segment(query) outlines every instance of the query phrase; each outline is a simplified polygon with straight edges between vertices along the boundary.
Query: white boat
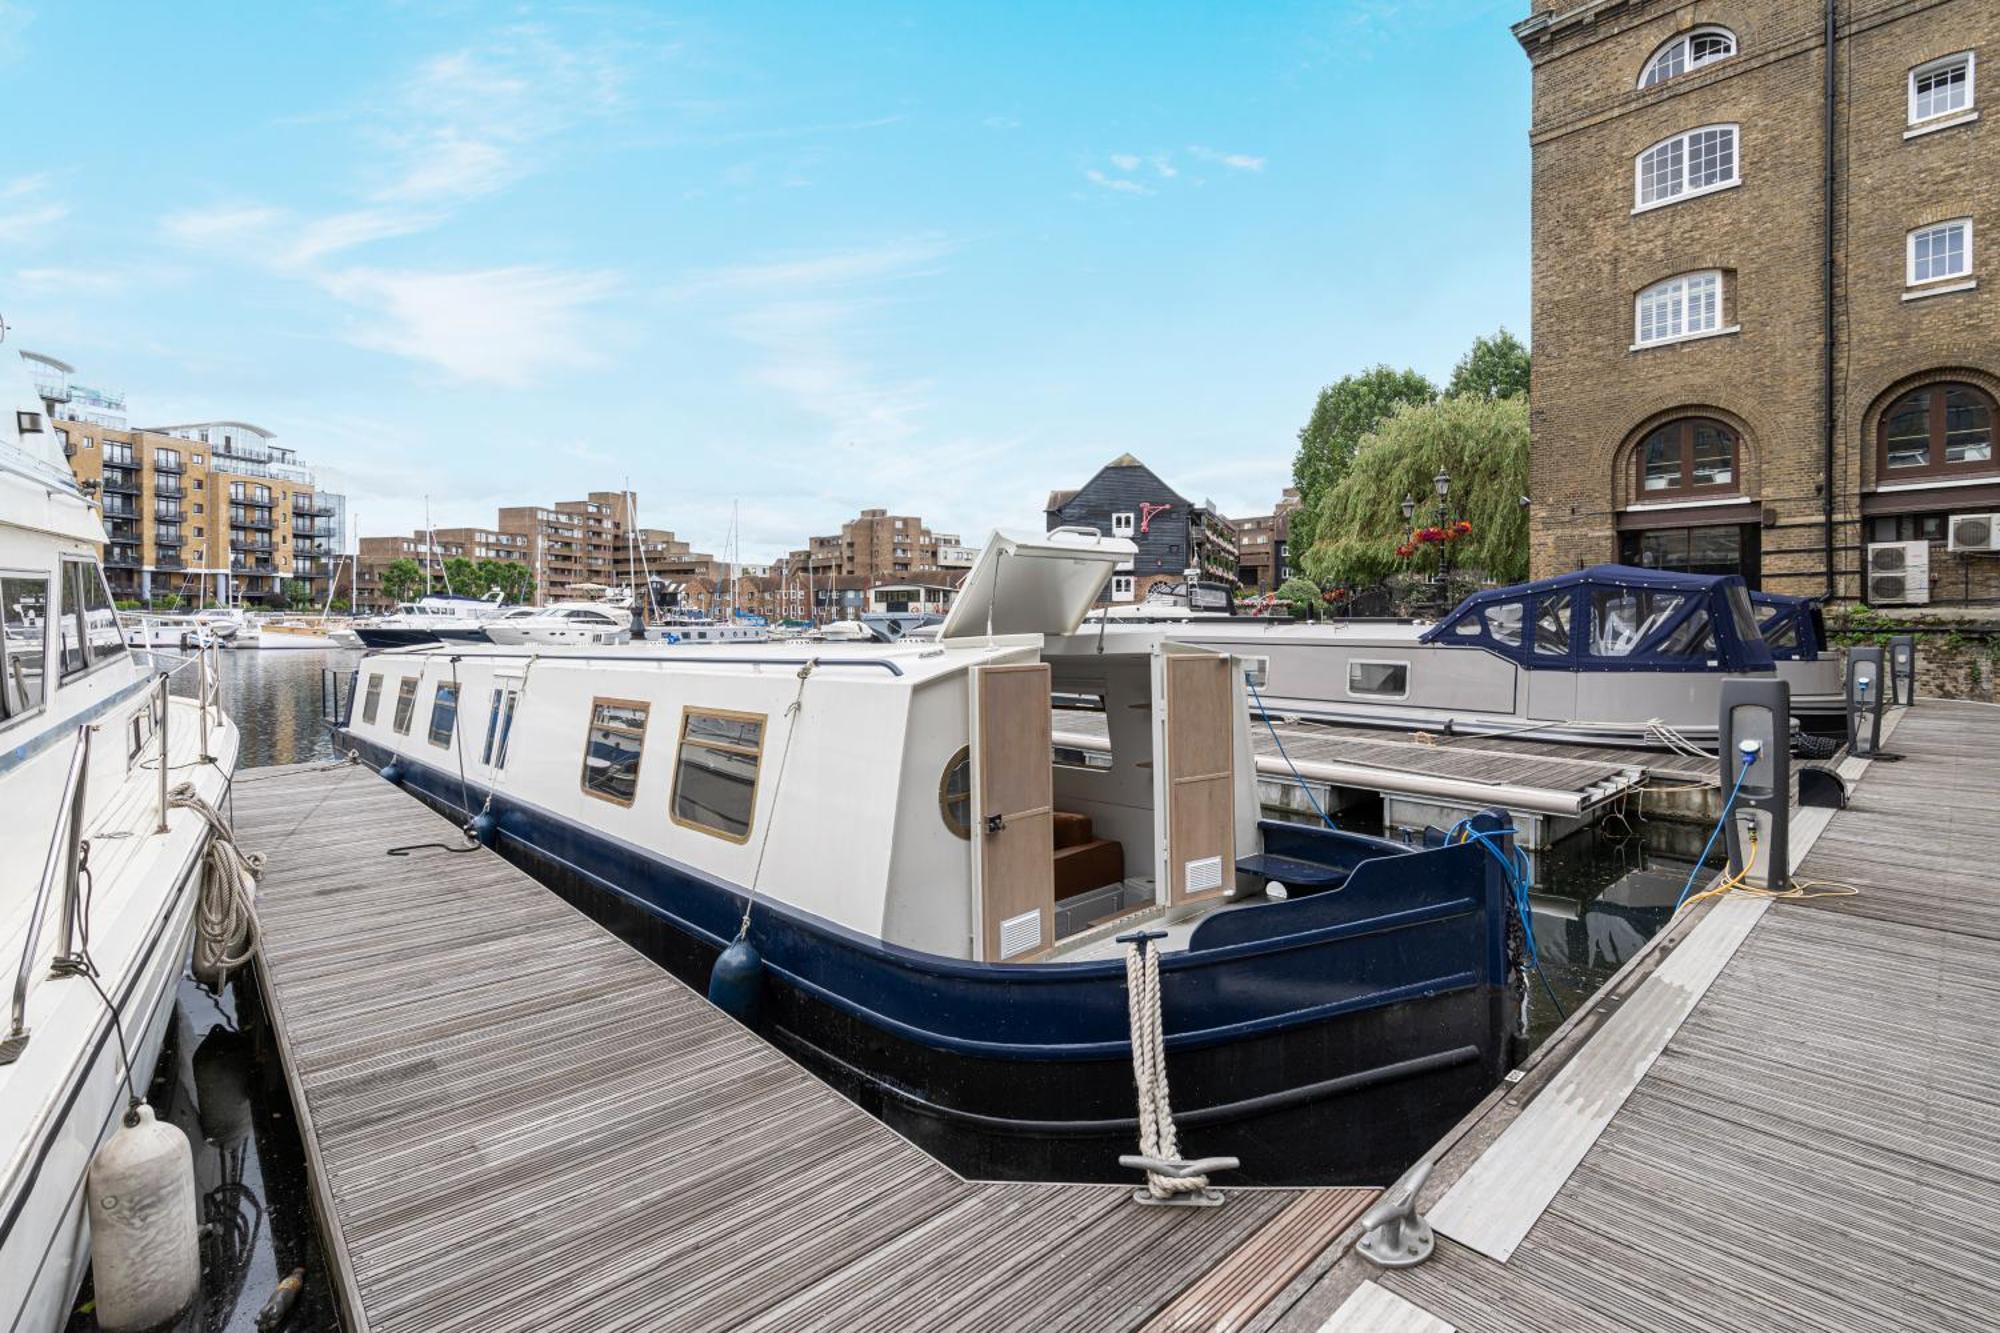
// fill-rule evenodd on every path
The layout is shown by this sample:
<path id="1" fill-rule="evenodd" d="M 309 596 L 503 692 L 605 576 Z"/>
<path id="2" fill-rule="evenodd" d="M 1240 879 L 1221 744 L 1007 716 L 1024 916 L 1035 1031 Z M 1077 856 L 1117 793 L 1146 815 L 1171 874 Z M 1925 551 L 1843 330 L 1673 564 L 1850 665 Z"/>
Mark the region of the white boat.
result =
<path id="1" fill-rule="evenodd" d="M 504 612 L 504 595 L 497 590 L 482 598 L 428 594 L 415 603 L 402 603 L 392 614 L 355 623 L 351 628 L 363 645 L 375 648 L 400 647 L 436 643 L 446 634 L 479 630 Z"/>
<path id="2" fill-rule="evenodd" d="M 125 641 L 97 557 L 106 535 L 96 508 L 80 491 L 32 386 L 20 375 L 11 410 L 0 413 L 0 799 L 9 831 L 0 841 L 0 979 L 9 1009 L 0 1019 L 0 1296 L 16 1333 L 50 1333 L 65 1326 L 90 1253 L 83 1184 L 92 1155 L 117 1127 L 132 1085 L 143 1092 L 151 1079 L 195 926 L 194 904 L 208 827 L 191 810 L 167 808 L 168 780 L 190 783 L 207 801 L 220 803 L 237 754 L 237 733 L 214 700 L 213 652 L 198 652 L 181 666 L 196 697 L 171 696 Z M 76 968 L 85 954 L 116 1014 Z M 131 1055 L 130 1085 L 111 1029 L 114 1020 Z"/>
<path id="3" fill-rule="evenodd" d="M 604 602 L 563 601 L 536 608 L 516 608 L 480 626 L 486 641 L 507 646 L 571 644 L 576 645 L 608 645 L 630 642 L 631 616 Z"/>
<path id="4" fill-rule="evenodd" d="M 344 646 L 359 646 L 358 640 L 352 645 L 343 645 L 334 637 L 344 626 L 344 622 L 316 616 L 261 617 L 235 640 L 234 646 L 270 650 L 328 650 Z"/>
<path id="5" fill-rule="evenodd" d="M 1307 624 L 1247 617 L 1165 614 L 1181 641 L 1253 658 L 1259 705 L 1271 715 L 1447 734 L 1531 734 L 1537 739 L 1597 745 L 1670 746 L 1715 742 L 1722 682 L 1733 677 L 1777 675 L 1742 578 L 1671 573 L 1620 566 L 1597 566 L 1543 580 L 1477 592 L 1436 623 L 1355 620 Z M 1794 698 L 1795 713 L 1816 700 Z"/>
<path id="6" fill-rule="evenodd" d="M 746 984 L 762 1030 L 921 1143 L 976 1178 L 1116 1179 L 1136 1138 L 1123 933 L 1156 930 L 1174 1106 L 1199 1153 L 1241 1156 L 1244 1179 L 1289 1183 L 1390 1180 L 1495 1084 L 1508 1064 L 1511 892 L 1500 851 L 1466 840 L 1429 849 L 1261 818 L 1243 663 L 1172 641 L 1162 626 L 1078 627 L 1132 542 L 1074 535 L 993 536 L 935 641 L 518 648 L 472 644 L 372 653 L 359 663 L 336 741 L 497 846 L 685 979 L 704 985 L 718 952 L 740 937 L 756 960 Z M 1052 705 L 1086 700 L 1108 720 L 1109 754 L 1101 763 L 1068 763 L 1052 746 Z"/>

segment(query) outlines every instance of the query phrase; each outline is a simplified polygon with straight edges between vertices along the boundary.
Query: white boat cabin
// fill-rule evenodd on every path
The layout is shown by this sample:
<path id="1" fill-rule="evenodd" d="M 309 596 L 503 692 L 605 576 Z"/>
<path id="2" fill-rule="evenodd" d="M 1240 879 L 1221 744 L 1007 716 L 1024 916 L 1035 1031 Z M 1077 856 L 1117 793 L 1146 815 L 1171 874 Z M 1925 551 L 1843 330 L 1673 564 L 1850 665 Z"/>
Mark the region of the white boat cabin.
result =
<path id="1" fill-rule="evenodd" d="M 936 641 L 892 644 L 632 645 L 614 650 L 465 648 L 390 651 L 362 662 L 350 711 L 350 735 L 451 778 L 433 785 L 455 800 L 461 761 L 474 811 L 492 791 L 496 810 L 611 837 L 664 863 L 909 949 L 961 960 L 1051 961 L 1110 955 L 1109 935 L 1150 917 L 1184 942 L 1195 918 L 1236 894 L 1238 857 L 1258 850 L 1258 808 L 1245 684 L 1229 656 L 1170 642 L 1168 627 L 1078 625 L 1131 543 L 1066 535 L 1017 539 L 995 534 Z M 1052 709 L 1102 712 L 1109 753 L 1084 755 L 1052 749 Z"/>

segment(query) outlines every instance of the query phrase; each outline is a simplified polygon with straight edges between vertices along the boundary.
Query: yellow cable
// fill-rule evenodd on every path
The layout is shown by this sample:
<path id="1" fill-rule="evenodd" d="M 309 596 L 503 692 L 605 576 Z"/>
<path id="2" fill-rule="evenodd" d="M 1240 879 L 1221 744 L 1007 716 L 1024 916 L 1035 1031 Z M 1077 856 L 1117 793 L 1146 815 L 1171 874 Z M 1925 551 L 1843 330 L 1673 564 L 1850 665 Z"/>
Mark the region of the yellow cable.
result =
<path id="1" fill-rule="evenodd" d="M 1730 876 L 1703 892 L 1689 897 L 1683 905 L 1683 910 L 1705 899 L 1724 896 L 1734 891 L 1749 897 L 1776 900 L 1803 900 L 1831 897 L 1858 896 L 1862 891 L 1856 886 L 1840 882 L 1797 880 L 1787 889 L 1774 891 L 1749 885 L 1746 881 L 1756 865 L 1759 843 L 1753 828 L 1750 838 L 1750 854 L 1742 871 Z"/>

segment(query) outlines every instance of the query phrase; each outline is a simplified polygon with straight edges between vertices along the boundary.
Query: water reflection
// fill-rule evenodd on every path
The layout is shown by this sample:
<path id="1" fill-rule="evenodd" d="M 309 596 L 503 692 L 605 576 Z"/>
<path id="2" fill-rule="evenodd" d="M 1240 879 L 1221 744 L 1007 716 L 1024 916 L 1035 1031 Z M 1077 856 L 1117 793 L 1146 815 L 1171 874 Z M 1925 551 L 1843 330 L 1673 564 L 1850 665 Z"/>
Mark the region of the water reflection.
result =
<path id="1" fill-rule="evenodd" d="M 222 706 L 241 730 L 240 768 L 322 761 L 333 757 L 333 748 L 321 717 L 321 689 L 324 668 L 351 670 L 362 656 L 358 650 L 264 650 L 225 650 L 219 654 Z M 196 686 L 192 667 L 177 675 L 174 692 L 193 695 Z M 177 654 L 155 654 L 161 666 L 173 667 L 182 660 Z"/>

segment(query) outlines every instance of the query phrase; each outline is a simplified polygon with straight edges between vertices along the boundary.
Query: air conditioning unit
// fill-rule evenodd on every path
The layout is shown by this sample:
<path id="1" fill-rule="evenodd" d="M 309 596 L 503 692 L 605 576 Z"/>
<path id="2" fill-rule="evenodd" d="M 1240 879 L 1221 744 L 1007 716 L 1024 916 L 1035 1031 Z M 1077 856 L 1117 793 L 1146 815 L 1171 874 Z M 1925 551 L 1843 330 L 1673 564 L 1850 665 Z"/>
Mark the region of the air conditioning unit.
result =
<path id="1" fill-rule="evenodd" d="M 1950 515 L 1948 522 L 1948 550 L 1955 552 L 2000 552 L 2000 514 L 1990 513 Z"/>
<path id="2" fill-rule="evenodd" d="M 1866 601 L 1872 605 L 1903 604 L 1927 604 L 1930 600 L 1929 543 L 1925 541 L 1870 543 L 1867 548 Z"/>

